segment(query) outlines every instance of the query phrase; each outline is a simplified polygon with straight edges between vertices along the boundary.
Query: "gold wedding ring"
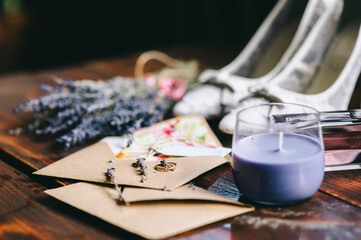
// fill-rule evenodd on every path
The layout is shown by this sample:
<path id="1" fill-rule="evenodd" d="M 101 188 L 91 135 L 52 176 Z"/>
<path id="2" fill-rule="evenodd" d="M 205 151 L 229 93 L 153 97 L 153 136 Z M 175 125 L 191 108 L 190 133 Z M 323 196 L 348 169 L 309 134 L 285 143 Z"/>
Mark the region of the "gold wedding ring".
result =
<path id="1" fill-rule="evenodd" d="M 161 163 L 157 165 L 156 164 L 155 169 L 158 171 L 163 172 L 174 171 L 176 167 L 177 164 L 174 162 L 167 162 L 164 164 Z"/>

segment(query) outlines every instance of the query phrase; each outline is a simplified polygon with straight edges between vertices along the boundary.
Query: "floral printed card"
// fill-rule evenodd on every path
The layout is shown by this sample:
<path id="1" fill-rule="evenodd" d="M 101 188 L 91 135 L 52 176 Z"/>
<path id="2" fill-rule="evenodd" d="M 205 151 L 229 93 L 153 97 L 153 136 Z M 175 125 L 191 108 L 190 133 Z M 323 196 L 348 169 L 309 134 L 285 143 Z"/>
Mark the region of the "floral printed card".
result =
<path id="1" fill-rule="evenodd" d="M 186 146 L 209 147 L 213 148 L 218 147 L 221 145 L 206 122 L 203 117 L 192 115 L 170 119 L 149 127 L 140 129 L 135 132 L 133 142 L 130 147 L 124 149 L 121 147 L 126 144 L 125 140 L 121 141 L 117 140 L 112 137 L 101 140 L 107 143 L 117 158 L 124 160 L 130 160 L 146 156 L 148 161 L 152 161 L 170 157 L 158 154 L 153 151 L 156 147 L 167 145 L 178 146 Z M 118 141 L 118 145 L 114 140 Z"/>

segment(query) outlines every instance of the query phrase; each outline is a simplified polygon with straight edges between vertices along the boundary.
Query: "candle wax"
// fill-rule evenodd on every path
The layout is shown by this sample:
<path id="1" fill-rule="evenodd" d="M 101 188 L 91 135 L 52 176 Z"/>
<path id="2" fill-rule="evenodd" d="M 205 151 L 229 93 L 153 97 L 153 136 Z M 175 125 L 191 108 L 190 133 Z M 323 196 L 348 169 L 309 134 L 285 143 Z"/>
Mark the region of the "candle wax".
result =
<path id="1" fill-rule="evenodd" d="M 282 148 L 279 148 L 279 133 L 265 133 L 244 138 L 235 143 L 233 147 L 233 160 L 232 165 L 234 178 L 237 186 L 242 193 L 252 200 L 263 203 L 276 204 L 282 204 L 296 202 L 311 197 L 317 190 L 321 184 L 324 173 L 324 150 L 320 143 L 308 136 L 290 133 L 284 133 Z"/>

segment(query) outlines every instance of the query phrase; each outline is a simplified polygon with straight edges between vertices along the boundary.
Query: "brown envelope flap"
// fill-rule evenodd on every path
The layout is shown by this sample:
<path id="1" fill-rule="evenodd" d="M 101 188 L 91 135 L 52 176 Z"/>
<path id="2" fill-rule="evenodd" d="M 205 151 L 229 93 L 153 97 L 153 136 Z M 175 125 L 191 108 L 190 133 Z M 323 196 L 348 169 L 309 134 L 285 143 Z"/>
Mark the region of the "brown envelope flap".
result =
<path id="1" fill-rule="evenodd" d="M 174 158 L 168 161 L 171 162 L 175 162 L 177 165 L 174 171 L 162 172 L 155 170 L 155 166 L 160 163 L 157 161 L 145 162 L 148 169 L 148 174 L 147 179 L 143 182 L 140 181 L 142 177 L 138 172 L 138 168 L 134 168 L 131 164 L 135 161 L 130 160 L 114 161 L 115 174 L 118 184 L 132 186 L 136 186 L 145 188 L 160 189 L 164 189 L 165 185 L 167 190 L 173 190 L 178 187 L 183 185 L 202 174 L 214 168 L 227 162 L 225 158 L 214 156 L 202 156 L 200 157 L 190 157 Z"/>
<path id="2" fill-rule="evenodd" d="M 171 200 L 188 200 L 207 201 L 224 203 L 231 204 L 240 205 L 244 206 L 244 204 L 230 199 L 210 192 L 203 189 L 195 186 L 190 187 L 189 185 L 185 185 L 176 189 L 172 191 L 168 191 L 156 190 L 141 188 L 125 188 L 122 195 L 129 202 L 143 202 L 148 201 Z"/>
<path id="3" fill-rule="evenodd" d="M 133 160 L 122 160 L 116 159 L 109 148 L 106 143 L 98 142 L 91 147 L 83 149 L 34 173 L 34 174 L 73 179 L 86 181 L 90 181 L 113 184 L 106 180 L 106 172 L 107 168 L 115 167 L 114 173 L 116 177 L 117 184 L 123 185 L 134 186 L 157 189 L 163 189 L 166 185 L 168 190 L 172 190 L 188 182 L 202 174 L 228 161 L 224 158 L 217 156 L 186 157 L 182 158 L 173 158 L 168 160 L 177 163 L 175 171 L 162 172 L 156 171 L 155 166 L 160 163 L 157 161 L 146 162 L 148 170 L 148 180 L 141 182 L 141 177 L 138 172 L 137 168 L 132 167 Z M 107 163 L 111 158 L 113 163 Z"/>
<path id="4" fill-rule="evenodd" d="M 56 198 L 77 208 L 102 219 L 121 228 L 149 239 L 157 239 L 164 238 L 205 225 L 254 210 L 254 207 L 247 207 L 234 204 L 223 204 L 211 202 L 196 202 L 192 201 L 188 202 L 178 201 L 174 201 L 170 202 L 166 201 L 140 202 L 135 203 L 128 206 L 122 205 L 115 201 L 118 195 L 114 189 L 93 184 L 85 183 L 77 183 L 54 189 L 48 190 L 45 192 Z M 160 192 L 159 190 L 155 190 L 145 189 L 151 192 Z M 177 190 L 170 192 L 174 194 Z M 194 190 L 198 194 L 199 190 Z"/>
<path id="5" fill-rule="evenodd" d="M 115 159 L 115 157 L 108 145 L 105 143 L 100 141 L 86 148 L 80 150 L 37 171 L 33 173 L 38 175 L 51 176 L 62 178 L 67 178 L 71 179 L 84 180 L 99 182 L 104 182 L 105 178 L 104 173 L 109 164 L 107 162 L 112 159 Z"/>

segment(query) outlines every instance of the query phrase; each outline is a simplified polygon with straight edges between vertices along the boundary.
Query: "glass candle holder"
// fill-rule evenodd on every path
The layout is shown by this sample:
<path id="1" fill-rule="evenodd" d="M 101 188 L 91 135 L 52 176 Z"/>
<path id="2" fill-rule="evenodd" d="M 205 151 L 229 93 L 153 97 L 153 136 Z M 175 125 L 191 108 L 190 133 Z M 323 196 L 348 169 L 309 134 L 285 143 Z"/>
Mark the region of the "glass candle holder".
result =
<path id="1" fill-rule="evenodd" d="M 239 191 L 251 200 L 263 204 L 279 205 L 296 203 L 312 196 L 321 185 L 324 174 L 324 146 L 322 136 L 322 130 L 320 122 L 320 113 L 313 108 L 297 104 L 283 103 L 269 103 L 242 109 L 238 112 L 232 147 L 232 166 L 234 179 Z"/>

